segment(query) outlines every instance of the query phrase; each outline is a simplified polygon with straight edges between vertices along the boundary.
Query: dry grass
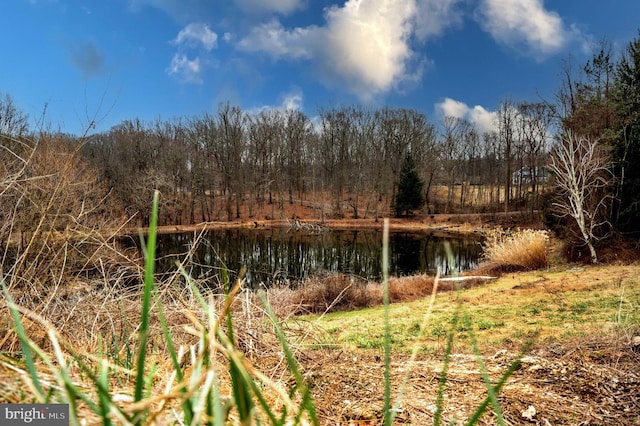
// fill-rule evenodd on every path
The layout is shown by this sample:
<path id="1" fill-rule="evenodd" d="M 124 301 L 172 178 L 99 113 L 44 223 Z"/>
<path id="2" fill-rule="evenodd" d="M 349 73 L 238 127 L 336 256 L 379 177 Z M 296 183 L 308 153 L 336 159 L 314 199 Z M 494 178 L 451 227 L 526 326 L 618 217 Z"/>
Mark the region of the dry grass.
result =
<path id="1" fill-rule="evenodd" d="M 371 285 L 361 278 L 346 274 L 333 273 L 322 276 L 314 277 L 308 280 L 293 291 L 293 301 L 298 308 L 295 313 L 319 313 L 340 310 L 347 310 L 360 308 L 370 306 L 375 303 L 376 293 L 371 291 Z M 381 302 L 381 292 L 377 303 Z"/>
<path id="2" fill-rule="evenodd" d="M 96 290 L 96 286 L 80 286 L 69 299 L 53 298 L 47 301 L 46 310 L 42 305 L 37 313 L 25 309 L 22 320 L 29 338 L 47 354 L 54 355 L 55 349 L 51 336 L 57 336 L 69 365 L 69 372 L 74 381 L 82 388 L 90 389 L 95 386 L 76 364 L 76 358 L 81 359 L 97 373 L 103 361 L 110 369 L 110 390 L 125 412 L 133 409 L 132 398 L 135 381 L 135 360 L 138 350 L 138 328 L 141 322 L 142 288 L 103 288 Z M 229 375 L 229 361 L 225 356 L 226 352 L 219 348 L 209 361 L 209 368 L 203 371 L 195 367 L 202 347 L 202 334 L 209 332 L 211 315 L 223 315 L 225 308 L 225 297 L 219 294 L 202 292 L 208 304 L 206 311 L 193 292 L 176 290 L 176 282 L 158 283 L 158 297 L 150 313 L 148 357 L 152 366 L 147 376 L 150 397 L 142 402 L 157 416 L 157 420 L 143 424 L 170 424 L 181 421 L 181 402 L 169 348 L 161 326 L 159 310 L 160 305 L 172 336 L 171 343 L 185 354 L 182 362 L 186 383 L 199 383 L 214 370 L 218 378 L 222 398 L 232 398 L 232 385 Z M 233 320 L 234 346 L 244 358 L 245 362 L 263 383 L 263 395 L 275 408 L 283 405 L 279 390 L 290 387 L 291 375 L 284 360 L 285 356 L 272 324 L 256 294 L 243 290 L 234 300 L 231 309 Z M 19 361 L 20 343 L 7 308 L 7 302 L 3 299 L 0 314 L 0 354 L 0 403 L 33 403 L 35 396 L 27 390 L 31 387 L 29 376 Z M 313 331 L 286 329 L 286 334 L 294 355 L 300 357 L 299 340 L 313 338 Z M 38 361 L 39 378 L 53 389 L 59 382 L 57 372 Z M 81 403 L 78 415 L 89 424 L 101 423 L 101 419 Z M 10 292 L 18 298 L 25 299 L 17 288 Z M 237 413 L 231 413 L 230 419 L 237 421 Z M 223 331 L 227 328 L 223 322 L 220 326 Z"/>
<path id="3" fill-rule="evenodd" d="M 546 231 L 525 229 L 512 232 L 496 230 L 488 233 L 486 239 L 484 253 L 484 262 L 480 269 L 492 273 L 533 270 L 544 268 L 549 265 L 549 237 Z"/>
<path id="4" fill-rule="evenodd" d="M 375 282 L 368 282 L 362 278 L 351 275 L 339 273 L 332 273 L 313 277 L 300 284 L 297 289 L 277 287 L 267 290 L 268 299 L 275 312 L 281 316 L 299 315 L 315 313 L 325 313 L 339 311 L 350 311 L 369 307 L 380 306 L 383 302 L 383 284 Z M 431 293 L 434 281 L 433 277 L 425 275 L 417 275 L 406 277 L 394 277 L 389 279 L 389 294 L 390 302 L 394 303 L 411 301 L 425 297 Z"/>

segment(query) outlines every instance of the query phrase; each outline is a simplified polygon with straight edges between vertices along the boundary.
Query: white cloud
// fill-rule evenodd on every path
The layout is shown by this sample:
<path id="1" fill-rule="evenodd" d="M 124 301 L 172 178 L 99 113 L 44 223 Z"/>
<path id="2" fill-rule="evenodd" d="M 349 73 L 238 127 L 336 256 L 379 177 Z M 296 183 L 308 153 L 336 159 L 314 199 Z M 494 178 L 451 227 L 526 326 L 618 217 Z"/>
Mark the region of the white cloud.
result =
<path id="1" fill-rule="evenodd" d="M 302 109 L 303 101 L 303 94 L 301 90 L 295 90 L 295 91 L 288 93 L 284 96 L 281 104 L 281 108 L 285 110 L 293 110 L 298 111 Z"/>
<path id="2" fill-rule="evenodd" d="M 192 45 L 200 43 L 207 51 L 211 51 L 216 46 L 218 37 L 216 33 L 210 30 L 209 26 L 203 23 L 190 23 L 182 29 L 172 43 L 176 45 Z"/>
<path id="3" fill-rule="evenodd" d="M 303 102 L 303 94 L 302 90 L 298 88 L 295 88 L 290 91 L 282 95 L 281 100 L 279 105 L 264 105 L 257 107 L 248 109 L 248 113 L 251 115 L 257 115 L 261 112 L 267 110 L 275 110 L 283 112 L 290 110 L 298 111 L 302 110 Z"/>
<path id="4" fill-rule="evenodd" d="M 443 117 L 451 116 L 457 118 L 465 118 L 469 111 L 468 105 L 462 102 L 449 98 L 445 98 L 445 100 L 437 104 L 436 105 L 436 109 L 439 115 Z"/>
<path id="5" fill-rule="evenodd" d="M 463 12 L 459 6 L 466 0 L 425 0 L 417 2 L 417 9 L 415 29 L 415 33 L 418 38 L 423 41 L 429 37 L 441 35 L 447 28 L 461 25 L 463 21 Z"/>
<path id="6" fill-rule="evenodd" d="M 542 0 L 483 0 L 479 8 L 479 17 L 481 26 L 498 42 L 512 48 L 520 48 L 524 46 L 531 54 L 540 58 L 556 52 L 565 47 L 570 40 L 575 34 L 565 28 L 562 18 L 555 12 L 546 10 Z"/>
<path id="7" fill-rule="evenodd" d="M 189 60 L 187 56 L 183 54 L 176 53 L 173 57 L 170 65 L 167 70 L 168 74 L 177 76 L 181 81 L 185 82 L 202 84 L 200 60 L 197 56 L 194 60 Z"/>
<path id="8" fill-rule="evenodd" d="M 492 132 L 498 130 L 497 123 L 497 113 L 486 110 L 485 108 L 479 105 L 475 105 L 468 113 L 469 119 L 475 126 L 478 131 L 481 135 L 487 132 Z"/>
<path id="9" fill-rule="evenodd" d="M 296 10 L 303 8 L 305 2 L 302 0 L 237 0 L 238 5 L 246 12 L 272 12 L 282 14 L 288 14 Z"/>
<path id="10" fill-rule="evenodd" d="M 341 8 L 333 7 L 327 11 L 326 44 L 323 44 L 324 70 L 328 79 L 342 78 L 351 90 L 361 98 L 368 99 L 380 92 L 385 92 L 407 76 L 407 63 L 413 54 L 408 42 L 412 30 L 411 21 L 416 11 L 415 2 L 403 0 L 376 0 L 366 1 L 350 0 Z"/>
<path id="11" fill-rule="evenodd" d="M 323 82 L 328 85 L 342 88 L 356 95 L 363 100 L 369 100 L 378 94 L 385 92 L 406 80 L 415 79 L 415 71 L 409 70 L 409 63 L 414 54 L 409 45 L 409 39 L 413 30 L 413 22 L 417 10 L 415 0 L 348 0 L 343 7 L 332 6 L 325 11 L 326 25 L 320 26 L 299 27 L 291 30 L 286 29 L 276 20 L 255 28 L 238 43 L 238 48 L 247 51 L 263 51 L 277 59 L 285 58 L 310 59 Z"/>
<path id="12" fill-rule="evenodd" d="M 276 59 L 287 58 L 311 58 L 314 49 L 312 41 L 317 32 L 317 27 L 298 28 L 288 31 L 276 19 L 256 27 L 254 27 L 248 35 L 239 41 L 237 45 L 238 48 L 245 51 L 264 52 Z"/>
<path id="13" fill-rule="evenodd" d="M 486 110 L 483 106 L 477 105 L 472 108 L 465 103 L 450 98 L 446 98 L 441 102 L 436 105 L 436 112 L 441 117 L 449 116 L 467 120 L 474 125 L 479 134 L 481 135 L 487 132 L 497 131 L 497 113 Z"/>

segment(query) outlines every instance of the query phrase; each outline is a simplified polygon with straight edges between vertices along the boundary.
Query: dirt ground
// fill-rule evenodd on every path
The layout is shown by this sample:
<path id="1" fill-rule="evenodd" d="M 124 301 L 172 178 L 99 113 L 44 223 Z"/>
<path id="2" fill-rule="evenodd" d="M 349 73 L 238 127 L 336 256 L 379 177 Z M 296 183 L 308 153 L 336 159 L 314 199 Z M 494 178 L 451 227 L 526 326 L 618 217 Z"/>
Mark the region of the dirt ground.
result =
<path id="1" fill-rule="evenodd" d="M 506 423 L 512 425 L 640 425 L 640 344 L 623 340 L 616 342 L 595 337 L 552 345 L 547 348 L 534 350 L 525 356 L 498 396 L 498 400 Z M 384 365 L 380 352 L 363 351 L 345 352 L 326 351 L 310 353 L 303 363 L 310 375 L 307 379 L 312 387 L 316 406 L 323 424 L 349 424 L 358 425 L 381 424 L 383 401 L 383 383 Z M 421 357 L 411 366 L 408 354 L 403 360 L 394 353 L 392 364 L 392 389 L 396 392 L 400 389 L 407 369 L 412 371 L 405 388 L 395 424 L 433 425 L 443 356 Z M 456 354 L 451 361 L 444 395 L 442 418 L 444 424 L 463 424 L 486 398 L 487 393 L 475 356 L 468 354 Z M 498 350 L 492 355 L 484 356 L 490 378 L 494 384 L 515 358 L 515 354 L 504 350 Z M 490 408 L 481 419 L 480 424 L 496 424 Z"/>

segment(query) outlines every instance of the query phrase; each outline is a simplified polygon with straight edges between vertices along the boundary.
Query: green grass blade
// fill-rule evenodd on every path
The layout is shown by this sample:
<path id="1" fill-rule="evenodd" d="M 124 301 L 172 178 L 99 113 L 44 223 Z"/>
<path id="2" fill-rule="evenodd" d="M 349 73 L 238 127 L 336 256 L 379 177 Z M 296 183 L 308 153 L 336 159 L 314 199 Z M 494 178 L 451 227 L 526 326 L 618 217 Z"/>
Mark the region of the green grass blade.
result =
<path id="1" fill-rule="evenodd" d="M 142 400 L 145 380 L 145 365 L 149 328 L 150 308 L 154 283 L 155 259 L 156 238 L 158 209 L 159 193 L 156 189 L 154 193 L 150 223 L 146 246 L 145 259 L 144 287 L 141 314 L 141 322 L 138 339 L 138 352 L 137 356 L 135 386 L 134 400 L 137 402 Z"/>
<path id="2" fill-rule="evenodd" d="M 232 384 L 232 389 L 237 410 L 242 424 L 249 424 L 251 420 L 251 415 L 255 406 L 250 392 L 252 379 L 245 373 L 243 364 L 236 359 L 230 357 L 229 371 Z M 233 318 L 231 306 L 233 300 L 240 290 L 241 286 L 243 271 L 241 271 L 232 288 L 229 282 L 228 271 L 223 266 L 222 271 L 222 277 L 226 295 L 225 305 L 228 345 L 227 349 L 229 354 L 234 353 L 236 349 L 233 328 Z"/>
<path id="3" fill-rule="evenodd" d="M 221 397 L 221 392 L 218 381 L 216 373 L 213 368 L 211 371 L 213 383 L 212 384 L 212 393 L 211 398 L 212 402 L 214 425 L 221 425 L 225 424 L 226 418 L 225 411 L 226 411 L 223 407 Z"/>
<path id="4" fill-rule="evenodd" d="M 434 415 L 434 425 L 440 425 L 444 406 L 444 394 L 446 386 L 449 366 L 451 359 L 451 355 L 453 351 L 453 346 L 455 331 L 457 327 L 458 319 L 458 313 L 461 305 L 459 303 L 458 307 L 454 313 L 447 339 L 447 343 L 444 356 L 443 365 L 439 380 L 436 401 L 436 411 Z"/>
<path id="5" fill-rule="evenodd" d="M 270 306 L 268 301 L 263 294 L 260 294 L 261 301 L 267 315 L 271 321 L 280 345 L 283 350 L 290 371 L 293 375 L 296 382 L 296 387 L 302 398 L 301 406 L 307 411 L 313 424 L 315 425 L 319 424 L 313 401 L 309 390 L 305 382 L 297 362 L 289 345 L 282 329 Z M 303 412 L 300 409 L 298 416 Z"/>
<path id="6" fill-rule="evenodd" d="M 242 424 L 250 424 L 251 419 L 251 415 L 254 405 L 249 391 L 251 379 L 246 379 L 245 377 L 242 364 L 237 362 L 233 357 L 230 360 L 229 372 L 231 377 L 235 403 Z"/>
<path id="7" fill-rule="evenodd" d="M 20 341 L 21 345 L 24 363 L 26 367 L 35 390 L 38 401 L 44 402 L 45 400 L 44 391 L 39 379 L 33 356 L 30 348 L 29 339 L 23 326 L 17 306 L 14 301 L 4 282 L 4 280 L 0 278 L 0 284 L 5 297 L 12 317 L 14 322 L 16 332 Z"/>
<path id="8" fill-rule="evenodd" d="M 389 219 L 385 217 L 383 225 L 382 258 L 383 288 L 384 320 L 384 383 L 383 424 L 389 426 L 394 422 L 395 414 L 392 410 L 391 401 L 391 351 L 392 347 L 391 338 L 390 315 L 389 284 Z"/>
<path id="9" fill-rule="evenodd" d="M 83 361 L 83 357 L 79 355 L 66 343 L 65 348 L 73 359 L 78 367 L 87 377 L 93 385 L 98 396 L 99 404 L 97 404 L 83 392 L 77 392 L 76 397 L 84 402 L 91 411 L 100 416 L 103 411 L 103 407 L 108 406 L 108 410 L 115 410 L 120 418 L 129 420 L 129 416 L 113 401 L 109 391 L 108 376 L 105 379 L 104 375 L 108 374 L 108 370 L 104 373 L 100 368 L 97 377 L 91 368 Z M 70 384 L 72 379 L 68 378 Z M 106 360 L 102 360 L 106 365 Z"/>
<path id="10" fill-rule="evenodd" d="M 98 378 L 101 388 L 106 390 L 106 392 L 99 392 L 100 414 L 104 426 L 110 426 L 112 423 L 109 417 L 109 415 L 111 404 L 111 400 L 109 397 L 109 368 L 107 362 L 103 359 L 100 364 L 100 368 Z"/>
<path id="11" fill-rule="evenodd" d="M 499 393 L 502 388 L 506 383 L 509 377 L 519 368 L 522 357 L 531 350 L 536 338 L 536 335 L 526 342 L 516 358 L 512 362 L 493 388 L 494 393 Z M 477 424 L 491 402 L 488 396 L 477 408 L 465 425 L 465 426 L 469 426 Z"/>
<path id="12" fill-rule="evenodd" d="M 268 404 L 262 395 L 262 392 L 250 375 L 248 370 L 244 364 L 242 353 L 237 350 L 233 343 L 229 341 L 228 337 L 222 330 L 218 329 L 217 332 L 219 340 L 225 349 L 225 352 L 230 364 L 230 370 L 232 382 L 232 387 L 238 385 L 238 389 L 231 389 L 234 393 L 234 401 L 239 414 L 244 416 L 240 418 L 242 424 L 250 424 L 252 411 L 254 407 L 251 392 L 257 397 L 269 417 L 275 422 L 275 417 L 271 411 Z M 238 400 L 238 396 L 244 399 Z M 236 391 L 240 393 L 236 396 Z M 239 403 L 244 404 L 239 407 Z"/>
<path id="13" fill-rule="evenodd" d="M 71 410 L 76 408 L 75 399 L 81 399 L 93 413 L 99 413 L 99 408 L 89 396 L 85 393 L 78 391 L 71 379 L 66 368 L 61 366 L 65 364 L 60 362 L 54 364 L 45 351 L 29 339 L 26 342 L 31 352 L 37 355 L 58 380 L 62 387 L 66 390 L 68 395 L 70 394 L 73 396 L 67 398 L 70 404 L 70 414 L 76 414 Z M 99 391 L 101 391 L 90 369 L 83 364 L 79 356 L 70 351 L 71 355 L 81 368 L 96 385 Z M 49 402 L 49 397 L 53 395 L 55 389 L 51 388 L 42 402 Z M 57 340 L 52 339 L 52 344 L 57 345 Z"/>
<path id="14" fill-rule="evenodd" d="M 478 344 L 469 315 L 466 312 L 463 317 L 463 321 L 468 333 L 474 353 L 480 369 L 484 384 L 487 389 L 489 399 L 492 404 L 497 423 L 501 426 L 505 424 L 501 408 L 498 401 L 494 386 L 491 382 L 484 362 L 481 355 Z"/>

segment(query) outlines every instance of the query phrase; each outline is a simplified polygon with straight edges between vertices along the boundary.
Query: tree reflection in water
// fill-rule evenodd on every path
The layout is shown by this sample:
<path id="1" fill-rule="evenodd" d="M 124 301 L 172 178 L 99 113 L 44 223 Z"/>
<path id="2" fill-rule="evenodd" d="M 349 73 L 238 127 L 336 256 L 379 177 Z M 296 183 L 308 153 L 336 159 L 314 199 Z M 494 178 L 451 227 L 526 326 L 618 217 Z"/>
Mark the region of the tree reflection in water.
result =
<path id="1" fill-rule="evenodd" d="M 196 247 L 187 269 L 194 278 L 211 279 L 212 284 L 218 282 L 220 269 L 224 264 L 231 272 L 231 277 L 242 267 L 246 268 L 247 285 L 252 288 L 271 285 L 275 282 L 295 284 L 315 274 L 326 272 L 338 272 L 360 276 L 368 280 L 380 281 L 381 277 L 381 230 L 333 230 L 316 236 L 284 229 L 224 229 L 209 231 Z M 390 276 L 403 276 L 421 273 L 435 274 L 438 267 L 446 275 L 470 269 L 476 266 L 482 251 L 480 241 L 476 238 L 453 235 L 418 232 L 390 232 Z M 182 259 L 194 242 L 194 233 L 158 235 L 158 271 L 166 273 L 175 270 L 176 259 Z M 451 249 L 452 263 L 444 247 L 448 243 Z"/>

